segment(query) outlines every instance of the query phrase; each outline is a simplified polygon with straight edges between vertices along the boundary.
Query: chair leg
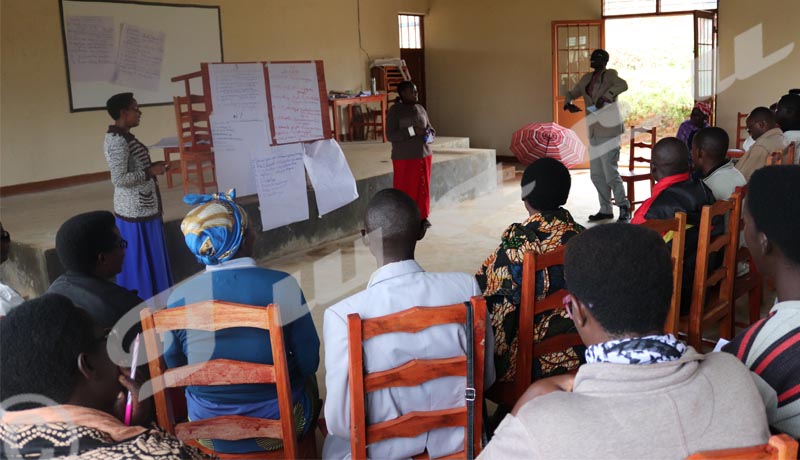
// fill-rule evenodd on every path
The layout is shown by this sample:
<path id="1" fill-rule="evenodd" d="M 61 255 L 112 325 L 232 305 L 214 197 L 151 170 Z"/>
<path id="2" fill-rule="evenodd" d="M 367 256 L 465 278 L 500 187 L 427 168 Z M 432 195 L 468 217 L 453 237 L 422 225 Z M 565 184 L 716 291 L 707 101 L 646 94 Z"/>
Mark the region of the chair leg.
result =
<path id="1" fill-rule="evenodd" d="M 760 314 L 761 306 L 763 299 L 763 290 L 762 283 L 759 283 L 759 285 L 753 288 L 749 293 L 749 323 L 752 325 L 760 319 Z"/>
<path id="2" fill-rule="evenodd" d="M 182 182 L 183 190 L 183 194 L 186 195 L 188 194 L 189 181 L 188 168 L 188 162 L 182 159 L 181 162 L 181 173 L 183 184 Z"/>
<path id="3" fill-rule="evenodd" d="M 628 199 L 630 208 L 630 212 L 633 212 L 635 209 L 635 182 L 628 182 Z"/>
<path id="4" fill-rule="evenodd" d="M 196 171 L 198 178 L 198 184 L 200 191 L 201 194 L 205 194 L 205 183 L 203 171 L 202 166 L 202 161 L 198 160 L 196 164 Z"/>

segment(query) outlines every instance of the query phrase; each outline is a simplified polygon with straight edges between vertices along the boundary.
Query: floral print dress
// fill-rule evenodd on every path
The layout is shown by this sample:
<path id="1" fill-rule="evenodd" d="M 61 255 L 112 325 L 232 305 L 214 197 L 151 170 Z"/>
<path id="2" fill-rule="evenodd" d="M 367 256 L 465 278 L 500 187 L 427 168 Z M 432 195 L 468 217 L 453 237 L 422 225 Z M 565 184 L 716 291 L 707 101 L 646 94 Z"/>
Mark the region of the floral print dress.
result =
<path id="1" fill-rule="evenodd" d="M 494 361 L 499 382 L 512 382 L 516 372 L 516 359 L 518 346 L 519 308 L 521 298 L 522 265 L 524 253 L 532 251 L 540 255 L 549 252 L 564 244 L 571 238 L 584 230 L 564 207 L 556 210 L 533 214 L 522 223 L 514 223 L 504 231 L 499 247 L 486 260 L 477 274 L 476 278 L 486 298 L 495 339 Z M 584 362 L 585 347 L 577 347 L 544 355 L 533 362 L 533 379 L 561 374 L 574 370 Z M 574 325 L 564 310 L 542 312 L 534 317 L 534 343 L 559 334 L 575 331 Z M 538 299 L 565 287 L 563 266 L 537 271 L 535 292 Z"/>

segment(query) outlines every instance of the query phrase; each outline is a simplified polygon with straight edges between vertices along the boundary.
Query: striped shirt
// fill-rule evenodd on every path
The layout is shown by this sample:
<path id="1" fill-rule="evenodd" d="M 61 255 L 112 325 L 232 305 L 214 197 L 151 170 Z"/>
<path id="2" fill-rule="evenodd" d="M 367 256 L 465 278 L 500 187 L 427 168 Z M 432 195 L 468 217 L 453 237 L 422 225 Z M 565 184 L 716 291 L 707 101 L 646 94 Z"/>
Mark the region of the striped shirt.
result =
<path id="1" fill-rule="evenodd" d="M 800 301 L 778 302 L 771 310 L 769 316 L 758 321 L 736 336 L 723 350 L 736 356 L 757 376 L 756 380 L 767 408 L 770 425 L 794 437 L 800 436 Z"/>

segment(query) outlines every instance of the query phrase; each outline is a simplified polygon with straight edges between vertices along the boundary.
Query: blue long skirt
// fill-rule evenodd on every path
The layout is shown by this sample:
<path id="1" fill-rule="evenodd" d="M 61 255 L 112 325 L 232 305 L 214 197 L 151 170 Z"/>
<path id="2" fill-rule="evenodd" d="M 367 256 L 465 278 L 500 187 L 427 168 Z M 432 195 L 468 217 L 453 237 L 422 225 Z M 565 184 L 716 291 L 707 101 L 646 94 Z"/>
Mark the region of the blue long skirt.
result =
<path id="1" fill-rule="evenodd" d="M 116 217 L 116 223 L 121 235 L 128 243 L 121 273 L 117 275 L 117 284 L 131 290 L 137 291 L 139 297 L 146 300 L 171 287 L 173 283 L 171 268 L 167 251 L 162 218 L 158 217 L 151 220 L 140 222 L 132 222 Z"/>

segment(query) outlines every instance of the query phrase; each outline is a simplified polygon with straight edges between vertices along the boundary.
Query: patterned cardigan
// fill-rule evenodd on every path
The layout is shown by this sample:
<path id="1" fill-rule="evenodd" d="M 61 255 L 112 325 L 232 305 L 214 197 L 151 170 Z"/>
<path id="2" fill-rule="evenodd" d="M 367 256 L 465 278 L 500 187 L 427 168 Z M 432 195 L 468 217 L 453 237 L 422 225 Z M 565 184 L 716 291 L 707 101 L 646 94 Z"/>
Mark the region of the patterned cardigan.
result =
<path id="1" fill-rule="evenodd" d="M 506 229 L 497 248 L 485 261 L 476 275 L 476 279 L 486 299 L 495 339 L 494 358 L 498 381 L 509 382 L 514 380 L 518 345 L 519 315 L 518 309 L 521 299 L 522 261 L 525 252 L 533 251 L 538 254 L 547 253 L 566 243 L 571 238 L 584 230 L 564 207 L 534 214 L 522 223 L 514 223 Z M 534 361 L 532 371 L 535 379 L 561 374 L 575 369 L 584 362 L 585 346 L 547 354 Z M 559 334 L 575 332 L 574 325 L 563 309 L 542 312 L 534 317 L 534 343 Z M 535 294 L 539 299 L 565 286 L 562 266 L 537 271 L 536 276 Z"/>
<path id="2" fill-rule="evenodd" d="M 151 161 L 148 149 L 131 134 L 111 125 L 106 134 L 104 142 L 104 153 L 109 166 L 112 184 L 114 185 L 114 211 L 117 216 L 127 221 L 146 221 L 160 216 L 162 212 L 161 198 L 156 178 L 147 174 L 146 169 L 151 165 Z"/>

